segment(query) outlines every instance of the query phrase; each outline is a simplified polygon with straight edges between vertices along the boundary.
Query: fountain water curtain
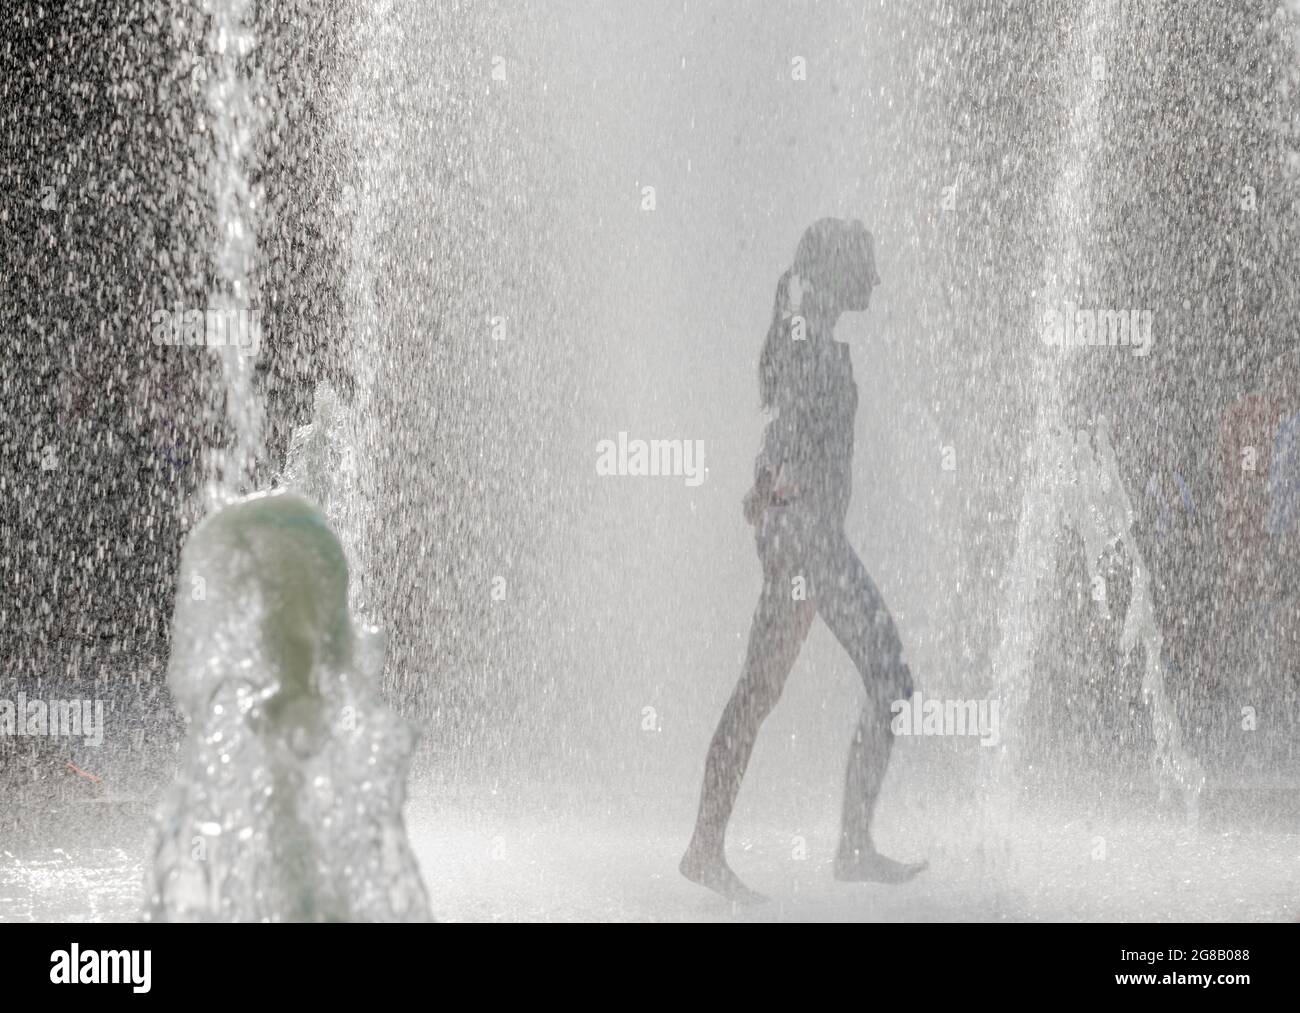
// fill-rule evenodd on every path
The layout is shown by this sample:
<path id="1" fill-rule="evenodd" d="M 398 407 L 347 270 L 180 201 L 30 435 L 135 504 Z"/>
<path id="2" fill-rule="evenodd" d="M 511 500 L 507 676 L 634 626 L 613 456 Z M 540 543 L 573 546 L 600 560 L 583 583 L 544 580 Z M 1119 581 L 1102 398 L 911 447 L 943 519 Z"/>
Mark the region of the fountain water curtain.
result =
<path id="1" fill-rule="evenodd" d="M 378 606 L 371 591 L 372 568 L 368 552 L 374 501 L 364 488 L 368 465 L 381 450 L 377 440 L 387 435 L 384 420 L 373 410 L 376 375 L 382 356 L 381 336 L 385 328 L 377 298 L 376 264 L 381 262 L 380 244 L 387 201 L 394 184 L 394 153 L 400 147 L 400 133 L 388 107 L 394 92 L 389 54 L 402 45 L 392 0 L 375 0 L 365 16 L 357 19 L 347 48 L 355 54 L 353 78 L 349 83 L 344 126 L 356 163 L 342 189 L 339 211 L 350 224 L 350 254 L 344 287 L 349 301 L 349 336 L 346 359 L 351 398 L 345 399 L 327 383 L 317 384 L 312 422 L 293 434 L 284 476 L 285 485 L 303 490 L 321 505 L 347 551 L 353 577 L 351 599 L 354 611 L 378 620 Z"/>
<path id="2" fill-rule="evenodd" d="M 1142 692 L 1150 711 L 1154 743 L 1151 765 L 1163 800 L 1172 789 L 1180 792 L 1189 821 L 1195 822 L 1204 776 L 1201 766 L 1186 750 L 1175 710 L 1166 688 L 1161 636 L 1152 603 L 1149 571 L 1132 533 L 1133 509 L 1118 468 L 1106 419 L 1098 420 L 1093 431 L 1071 434 L 1061 415 L 1066 376 L 1079 351 L 1064 342 L 1046 348 L 1034 330 L 1036 386 L 1039 396 L 1028 458 L 1029 471 L 1012 556 L 1004 576 L 998 617 L 1002 636 L 993 656 L 993 671 L 1013 724 L 1036 688 L 1033 672 L 1040 631 L 1046 628 L 1046 589 L 1059 571 L 1059 532 L 1072 529 L 1085 542 L 1089 581 L 1100 581 L 1099 564 L 1111 551 L 1122 551 L 1131 566 L 1132 592 L 1120 639 L 1125 658 L 1139 645 L 1145 653 Z M 1089 234 L 1096 156 L 1101 147 L 1101 103 L 1106 73 L 1082 73 L 1066 71 L 1068 125 L 1058 145 L 1055 184 L 1048 200 L 1049 235 L 1062 238 L 1061 246 L 1049 254 L 1036 322 L 1074 299 L 1091 268 L 1083 241 Z M 1106 47 L 1108 32 L 1121 22 L 1120 0 L 1090 0 L 1074 27 L 1074 55 L 1112 63 Z M 986 775 L 986 816 L 995 822 L 1008 816 L 1009 792 L 1017 774 L 1014 745 L 997 749 Z M 1023 725 L 1008 740 L 1024 732 Z"/>
<path id="3" fill-rule="evenodd" d="M 182 554 L 168 685 L 189 723 L 177 780 L 160 814 L 147 918 L 172 921 L 422 921 L 430 918 L 426 893 L 407 839 L 401 811 L 414 732 L 380 702 L 376 687 L 385 647 L 379 630 L 354 623 L 348 610 L 348 568 L 341 546 L 318 510 L 297 494 L 281 492 L 252 496 L 222 508 L 197 527 Z"/>
<path id="4" fill-rule="evenodd" d="M 213 259 L 215 278 L 207 306 L 209 318 L 237 322 L 235 333 L 227 332 L 216 350 L 220 358 L 226 398 L 226 413 L 234 434 L 231 444 L 209 461 L 208 506 L 228 501 L 251 484 L 262 439 L 264 409 L 254 385 L 254 371 L 260 344 L 260 318 L 251 289 L 256 256 L 256 217 L 259 195 L 251 182 L 257 129 L 256 78 L 250 68 L 257 41 L 253 26 L 253 0 L 206 0 L 205 9 L 212 21 L 208 44 L 210 60 L 207 94 L 213 150 L 208 179 L 216 220 L 216 243 Z"/>

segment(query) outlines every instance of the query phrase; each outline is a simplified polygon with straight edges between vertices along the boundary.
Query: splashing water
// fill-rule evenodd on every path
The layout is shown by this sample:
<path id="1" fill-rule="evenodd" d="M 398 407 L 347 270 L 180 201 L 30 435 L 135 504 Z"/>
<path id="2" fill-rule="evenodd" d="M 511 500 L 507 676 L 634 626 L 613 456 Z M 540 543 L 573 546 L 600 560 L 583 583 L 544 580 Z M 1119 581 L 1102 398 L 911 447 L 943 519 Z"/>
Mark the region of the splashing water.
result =
<path id="1" fill-rule="evenodd" d="M 282 481 L 285 486 L 301 493 L 320 507 L 333 530 L 337 532 L 352 574 L 357 574 L 369 514 L 359 488 L 358 446 L 356 440 L 357 411 L 344 404 L 330 383 L 322 382 L 315 389 L 311 422 L 295 429 L 289 447 Z M 355 575 L 350 584 L 350 603 L 355 614 L 367 613 Z"/>
<path id="2" fill-rule="evenodd" d="M 995 671 L 1005 676 L 1004 688 L 1014 713 L 1035 688 L 1031 672 L 1038 626 L 1024 622 L 1040 614 L 1045 586 L 1059 568 L 1057 532 L 1067 529 L 1079 535 L 1083 542 L 1088 581 L 1092 588 L 1104 588 L 1102 561 L 1116 550 L 1130 565 L 1131 592 L 1119 639 L 1120 650 L 1125 658 L 1140 646 L 1143 660 L 1142 694 L 1151 712 L 1153 738 L 1152 770 L 1163 800 L 1171 788 L 1179 790 L 1189 821 L 1197 820 L 1199 794 L 1206 779 L 1199 763 L 1184 749 L 1180 724 L 1165 686 L 1162 639 L 1152 602 L 1149 572 L 1133 534 L 1134 511 L 1119 472 L 1106 418 L 1098 419 L 1094 432 L 1067 433 L 1057 422 L 1038 445 L 1044 456 L 1035 459 L 1005 597 L 1004 616 L 1007 632 L 995 661 Z M 1109 607 L 1103 592 L 1094 598 L 1109 619 Z M 997 755 L 1004 762 L 1010 751 L 1004 747 Z"/>
<path id="3" fill-rule="evenodd" d="M 348 568 L 339 544 L 317 509 L 295 494 L 279 493 L 251 497 L 217 511 L 197 528 L 184 550 L 168 684 L 189 723 L 176 784 L 160 816 L 147 918 L 172 921 L 413 921 L 429 919 L 426 895 L 407 841 L 401 811 L 413 734 L 379 700 L 374 690 L 384 646 L 378 630 L 354 626 L 347 608 Z"/>

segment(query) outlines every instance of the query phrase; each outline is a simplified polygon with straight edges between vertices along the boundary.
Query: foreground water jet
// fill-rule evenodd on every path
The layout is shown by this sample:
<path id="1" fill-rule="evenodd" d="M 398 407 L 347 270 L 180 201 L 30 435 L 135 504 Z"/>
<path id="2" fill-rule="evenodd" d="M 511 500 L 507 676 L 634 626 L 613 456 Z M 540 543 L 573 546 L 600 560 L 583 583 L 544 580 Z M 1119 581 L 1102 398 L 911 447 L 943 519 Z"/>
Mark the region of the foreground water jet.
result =
<path id="1" fill-rule="evenodd" d="M 1149 708 L 1152 738 L 1151 770 L 1162 801 L 1177 794 L 1190 824 L 1198 821 L 1200 796 L 1206 780 L 1202 765 L 1185 746 L 1179 719 L 1167 688 L 1163 636 L 1155 617 L 1150 572 L 1133 531 L 1135 512 L 1122 480 L 1106 417 L 1099 417 L 1093 430 L 1069 433 L 1055 410 L 1042 415 L 1036 456 L 1017 533 L 1017 545 L 1008 574 L 1003 607 L 1004 636 L 994 660 L 1014 709 L 1020 711 L 1032 691 L 1037 628 L 1027 620 L 1045 599 L 1047 582 L 1060 568 L 1058 532 L 1071 529 L 1082 540 L 1087 577 L 1092 588 L 1104 587 L 1102 561 L 1116 553 L 1128 562 L 1131 589 L 1119 636 L 1119 648 L 1126 659 L 1140 649 L 1143 700 Z M 1093 595 L 1100 612 L 1112 619 L 1105 595 Z"/>
<path id="2" fill-rule="evenodd" d="M 348 565 L 338 540 L 314 505 L 290 492 L 245 497 L 210 516 L 194 531 L 182 555 L 168 683 L 189 724 L 177 781 L 160 814 L 146 918 L 173 921 L 421 921 L 430 918 L 427 896 L 406 836 L 402 815 L 408 760 L 415 738 L 407 725 L 382 704 L 375 689 L 384 651 L 380 630 L 355 624 L 348 610 Z"/>

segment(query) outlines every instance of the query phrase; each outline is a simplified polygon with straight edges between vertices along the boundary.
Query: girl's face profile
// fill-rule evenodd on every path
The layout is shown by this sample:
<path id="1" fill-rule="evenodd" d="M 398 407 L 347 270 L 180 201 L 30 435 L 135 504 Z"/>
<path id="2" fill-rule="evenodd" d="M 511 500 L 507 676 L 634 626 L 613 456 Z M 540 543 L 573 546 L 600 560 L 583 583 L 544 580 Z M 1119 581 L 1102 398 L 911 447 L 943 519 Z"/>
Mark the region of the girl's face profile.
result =
<path id="1" fill-rule="evenodd" d="M 880 279 L 876 273 L 872 237 L 861 222 L 852 223 L 839 276 L 841 304 L 844 311 L 864 311 L 869 308 L 873 289 Z"/>

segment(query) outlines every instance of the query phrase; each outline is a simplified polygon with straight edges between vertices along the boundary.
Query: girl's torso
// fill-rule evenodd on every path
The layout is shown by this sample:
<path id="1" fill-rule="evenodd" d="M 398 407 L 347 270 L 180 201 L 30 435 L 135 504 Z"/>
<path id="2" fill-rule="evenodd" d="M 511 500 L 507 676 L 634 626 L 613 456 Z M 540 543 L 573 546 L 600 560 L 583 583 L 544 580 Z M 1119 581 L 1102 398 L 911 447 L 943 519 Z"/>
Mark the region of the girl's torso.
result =
<path id="1" fill-rule="evenodd" d="M 842 523 L 851 498 L 854 431 L 858 394 L 848 345 L 826 338 L 799 352 L 803 357 L 792 374 L 792 388 L 784 399 L 778 416 L 768 427 L 779 426 L 778 439 L 765 441 L 766 460 L 780 467 L 779 486 L 797 488 L 798 493 L 790 506 L 817 518 Z M 768 444 L 776 444 L 778 460 L 772 461 Z"/>

